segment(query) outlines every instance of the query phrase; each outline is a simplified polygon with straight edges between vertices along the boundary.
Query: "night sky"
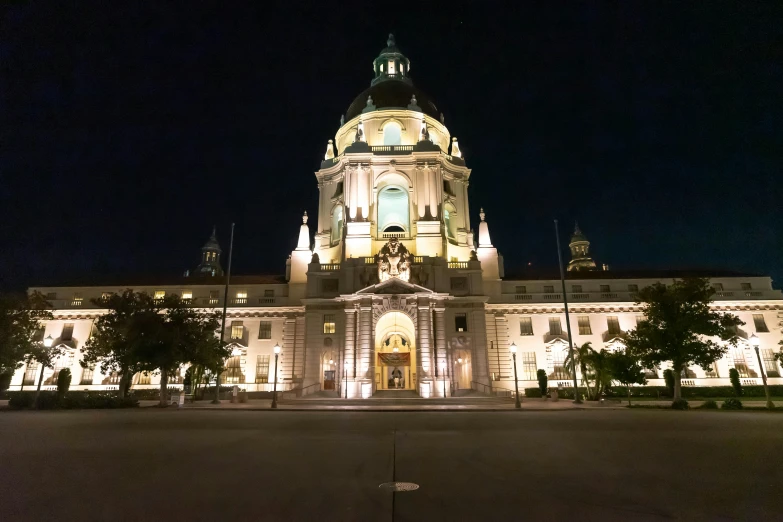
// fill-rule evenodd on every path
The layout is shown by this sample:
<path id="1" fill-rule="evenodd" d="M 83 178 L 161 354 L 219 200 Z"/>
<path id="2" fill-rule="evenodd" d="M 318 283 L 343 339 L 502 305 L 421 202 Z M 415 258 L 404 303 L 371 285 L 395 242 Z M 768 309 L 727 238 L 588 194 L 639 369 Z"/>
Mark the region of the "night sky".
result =
<path id="1" fill-rule="evenodd" d="M 294 3 L 183 2 L 177 9 L 150 2 L 69 2 L 67 9 L 44 1 L 4 8 L 0 30 L 0 241 L 0 289 L 13 289 L 75 279 L 158 274 L 179 275 L 199 262 L 199 250 L 216 223 L 219 239 L 227 251 L 230 222 L 236 221 L 234 274 L 283 274 L 286 257 L 295 246 L 302 212 L 317 213 L 316 169 L 348 106 L 372 79 L 372 63 L 392 31 L 402 52 L 410 58 L 413 83 L 432 96 L 473 170 L 469 194 L 475 230 L 480 206 L 485 208 L 493 242 L 505 257 L 507 269 L 556 266 L 552 219 L 559 218 L 565 243 L 576 219 L 591 242 L 595 260 L 615 268 L 720 268 L 756 272 L 783 279 L 783 188 L 782 173 L 783 8 L 780 3 L 734 2 L 511 3 L 477 2 L 464 6 L 426 2 Z"/>

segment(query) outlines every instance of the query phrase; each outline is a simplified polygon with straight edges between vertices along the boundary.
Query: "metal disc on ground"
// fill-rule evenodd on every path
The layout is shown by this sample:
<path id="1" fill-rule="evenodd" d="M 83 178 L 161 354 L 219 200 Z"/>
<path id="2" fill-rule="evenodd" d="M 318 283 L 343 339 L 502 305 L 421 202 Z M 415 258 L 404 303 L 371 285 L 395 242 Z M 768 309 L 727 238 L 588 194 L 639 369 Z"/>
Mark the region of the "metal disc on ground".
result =
<path id="1" fill-rule="evenodd" d="M 380 489 L 390 490 L 394 492 L 400 492 L 413 491 L 418 489 L 419 485 L 414 483 L 408 482 L 387 482 L 379 485 Z"/>

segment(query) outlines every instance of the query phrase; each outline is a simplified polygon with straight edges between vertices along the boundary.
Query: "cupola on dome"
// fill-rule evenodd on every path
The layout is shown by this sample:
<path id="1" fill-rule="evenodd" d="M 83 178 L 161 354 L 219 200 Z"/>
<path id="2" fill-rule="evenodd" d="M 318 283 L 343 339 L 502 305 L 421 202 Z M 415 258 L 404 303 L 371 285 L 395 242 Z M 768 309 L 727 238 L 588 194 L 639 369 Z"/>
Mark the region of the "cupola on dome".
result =
<path id="1" fill-rule="evenodd" d="M 430 97 L 414 86 L 409 76 L 410 62 L 397 48 L 394 36 L 390 34 L 386 46 L 374 61 L 373 65 L 375 74 L 370 87 L 357 96 L 346 112 L 345 116 L 347 121 L 359 115 L 367 109 L 373 110 L 386 109 L 410 109 L 417 110 L 437 119 L 441 116 Z"/>

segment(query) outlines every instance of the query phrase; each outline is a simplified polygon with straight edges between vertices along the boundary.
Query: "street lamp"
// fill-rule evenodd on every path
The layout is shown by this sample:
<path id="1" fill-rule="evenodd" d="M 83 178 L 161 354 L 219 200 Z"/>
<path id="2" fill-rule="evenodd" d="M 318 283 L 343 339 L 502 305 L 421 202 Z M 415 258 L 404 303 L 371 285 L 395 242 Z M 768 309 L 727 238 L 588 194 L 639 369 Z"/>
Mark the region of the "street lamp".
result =
<path id="1" fill-rule="evenodd" d="M 344 361 L 344 372 L 343 385 L 345 389 L 345 399 L 347 399 L 347 374 L 349 365 L 348 361 Z"/>
<path id="2" fill-rule="evenodd" d="M 443 385 L 444 399 L 446 396 L 446 376 L 445 372 L 446 366 L 445 360 L 440 363 L 440 368 L 443 381 Z"/>
<path id="3" fill-rule="evenodd" d="M 274 376 L 273 393 L 273 397 L 271 407 L 272 409 L 276 409 L 277 407 L 276 386 L 277 382 L 278 360 L 279 355 L 281 351 L 281 348 L 277 342 L 273 348 L 275 356 L 275 369 Z"/>
<path id="4" fill-rule="evenodd" d="M 515 402 L 515 408 L 520 410 L 521 406 L 519 396 L 516 357 L 517 347 L 513 341 L 509 347 L 509 349 L 512 355 L 514 368 L 515 394 L 516 401 Z"/>
<path id="5" fill-rule="evenodd" d="M 43 341 L 43 343 L 46 348 L 50 348 L 53 344 L 54 339 L 53 339 L 51 335 L 48 335 Z"/>
<path id="6" fill-rule="evenodd" d="M 759 369 L 761 373 L 766 399 L 766 407 L 769 409 L 774 409 L 774 404 L 771 400 L 769 390 L 768 388 L 766 375 L 764 369 L 760 356 L 759 350 L 760 340 L 755 334 L 752 334 L 749 341 L 755 350 L 757 357 L 759 365 Z"/>

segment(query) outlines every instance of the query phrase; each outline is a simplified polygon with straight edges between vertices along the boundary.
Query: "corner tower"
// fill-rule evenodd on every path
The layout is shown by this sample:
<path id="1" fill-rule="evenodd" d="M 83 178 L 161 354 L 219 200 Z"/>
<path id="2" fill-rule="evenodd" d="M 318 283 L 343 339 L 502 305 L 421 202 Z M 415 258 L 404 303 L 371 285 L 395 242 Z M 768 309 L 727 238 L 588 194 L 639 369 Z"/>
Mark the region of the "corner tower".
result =
<path id="1" fill-rule="evenodd" d="M 575 223 L 575 229 L 573 234 L 569 243 L 569 247 L 571 251 L 571 257 L 567 269 L 569 271 L 577 271 L 596 270 L 596 264 L 590 256 L 589 249 L 590 243 L 580 230 L 577 223 Z"/>
<path id="2" fill-rule="evenodd" d="M 216 230 L 213 226 L 212 234 L 201 250 L 201 262 L 197 267 L 194 275 L 201 276 L 222 276 L 224 273 L 220 263 L 220 258 L 222 250 L 216 238 Z"/>

